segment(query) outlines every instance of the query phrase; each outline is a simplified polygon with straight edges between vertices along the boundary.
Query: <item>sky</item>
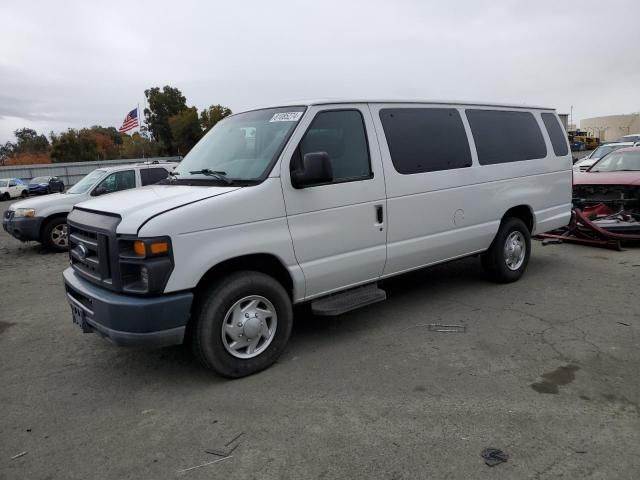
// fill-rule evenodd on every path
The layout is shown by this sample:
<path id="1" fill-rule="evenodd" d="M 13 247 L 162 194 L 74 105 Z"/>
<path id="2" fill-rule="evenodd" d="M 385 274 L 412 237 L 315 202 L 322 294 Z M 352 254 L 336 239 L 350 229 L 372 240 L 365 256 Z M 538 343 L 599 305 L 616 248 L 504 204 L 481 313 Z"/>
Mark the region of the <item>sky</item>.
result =
<path id="1" fill-rule="evenodd" d="M 572 104 L 574 119 L 640 111 L 640 0 L 589 1 L 423 0 L 221 1 L 47 1 L 1 0 L 0 15 L 0 143 L 13 139 L 13 130 L 27 126 L 45 134 L 94 125 L 119 126 L 128 111 L 143 103 L 145 88 L 168 85 L 181 89 L 189 104 L 201 109 L 212 104 L 223 104 L 234 111 L 306 98 L 398 98 L 518 103 L 555 107 L 559 113 L 569 113 Z"/>

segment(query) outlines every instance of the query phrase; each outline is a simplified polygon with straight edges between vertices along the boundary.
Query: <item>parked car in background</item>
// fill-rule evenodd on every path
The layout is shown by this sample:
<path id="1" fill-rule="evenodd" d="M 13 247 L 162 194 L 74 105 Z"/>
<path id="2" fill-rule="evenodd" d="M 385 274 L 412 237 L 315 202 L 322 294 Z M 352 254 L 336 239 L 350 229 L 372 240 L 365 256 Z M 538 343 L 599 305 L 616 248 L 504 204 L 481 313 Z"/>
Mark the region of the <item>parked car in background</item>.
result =
<path id="1" fill-rule="evenodd" d="M 585 172 L 574 173 L 574 180 L 573 195 L 574 203 L 582 207 L 595 207 L 601 204 L 600 213 L 614 213 L 618 211 L 634 211 L 640 214 L 640 147 L 629 147 L 619 149 L 606 155 Z"/>
<path id="2" fill-rule="evenodd" d="M 617 143 L 609 143 L 599 146 L 588 155 L 576 162 L 573 167 L 575 171 L 586 171 L 600 159 L 609 153 L 618 149 L 635 145 L 631 142 L 619 142 Z"/>
<path id="3" fill-rule="evenodd" d="M 292 328 L 293 304 L 308 302 L 316 315 L 337 315 L 387 298 L 377 282 L 406 272 L 466 256 L 479 255 L 489 277 L 498 282 L 514 282 L 524 275 L 531 251 L 530 236 L 558 228 L 570 222 L 572 161 L 565 132 L 554 109 L 517 106 L 433 102 L 355 101 L 319 101 L 240 112 L 218 122 L 192 150 L 165 184 L 120 193 L 77 204 L 68 217 L 70 266 L 64 273 L 66 299 L 70 303 L 73 321 L 85 332 L 98 332 L 118 345 L 159 346 L 179 344 L 188 338 L 203 365 L 227 377 L 242 377 L 270 366 L 284 350 Z"/>
<path id="4" fill-rule="evenodd" d="M 58 192 L 63 192 L 65 188 L 63 181 L 57 177 L 49 176 L 43 176 L 39 177 L 36 177 L 31 180 L 28 185 L 29 189 L 29 194 L 34 195 L 55 193 Z"/>
<path id="5" fill-rule="evenodd" d="M 620 141 L 623 142 L 633 142 L 635 143 L 640 142 L 640 133 L 636 133 L 638 134 L 631 134 L 621 137 Z"/>
<path id="6" fill-rule="evenodd" d="M 21 179 L 15 178 L 7 178 L 3 179 L 0 179 L 0 200 L 7 200 L 19 197 L 25 198 L 29 195 L 29 190 L 28 185 L 24 183 Z"/>
<path id="7" fill-rule="evenodd" d="M 155 162 L 130 165 L 121 165 L 107 168 L 100 168 L 88 174 L 66 192 L 29 199 L 12 204 L 3 216 L 3 226 L 6 231 L 16 238 L 23 241 L 33 240 L 38 241 L 54 251 L 63 251 L 67 249 L 68 243 L 65 225 L 67 215 L 77 203 L 99 196 L 137 187 L 154 184 L 166 178 L 177 164 L 168 162 Z"/>

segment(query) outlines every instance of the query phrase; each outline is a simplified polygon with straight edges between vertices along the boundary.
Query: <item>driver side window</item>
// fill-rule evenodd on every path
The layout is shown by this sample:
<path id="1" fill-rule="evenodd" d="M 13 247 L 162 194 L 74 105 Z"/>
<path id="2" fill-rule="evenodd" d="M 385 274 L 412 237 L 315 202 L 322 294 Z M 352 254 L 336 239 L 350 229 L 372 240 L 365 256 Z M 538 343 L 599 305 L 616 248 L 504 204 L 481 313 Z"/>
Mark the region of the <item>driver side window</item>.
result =
<path id="1" fill-rule="evenodd" d="M 127 170 L 113 173 L 105 178 L 95 189 L 97 191 L 101 191 L 101 194 L 111 193 L 132 188 L 135 188 L 136 184 L 135 177 L 135 170 Z"/>
<path id="2" fill-rule="evenodd" d="M 292 171 L 300 168 L 305 154 L 324 152 L 328 154 L 331 163 L 333 175 L 333 183 L 358 180 L 372 177 L 367 139 L 362 114 L 357 110 L 322 111 L 315 117 L 301 141 L 293 156 L 290 167 Z"/>

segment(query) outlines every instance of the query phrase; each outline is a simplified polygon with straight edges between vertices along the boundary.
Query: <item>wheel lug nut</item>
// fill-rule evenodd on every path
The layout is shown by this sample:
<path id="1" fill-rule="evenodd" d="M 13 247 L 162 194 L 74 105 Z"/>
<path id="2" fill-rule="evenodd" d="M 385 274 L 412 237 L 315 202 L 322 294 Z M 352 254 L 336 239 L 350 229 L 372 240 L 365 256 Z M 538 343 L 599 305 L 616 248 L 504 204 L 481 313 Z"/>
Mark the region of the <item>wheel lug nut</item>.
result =
<path id="1" fill-rule="evenodd" d="M 249 318 L 249 314 L 247 313 L 245 313 L 245 317 L 248 318 Z"/>
<path id="2" fill-rule="evenodd" d="M 242 323 L 240 322 L 238 322 L 237 326 L 240 327 L 242 327 Z"/>

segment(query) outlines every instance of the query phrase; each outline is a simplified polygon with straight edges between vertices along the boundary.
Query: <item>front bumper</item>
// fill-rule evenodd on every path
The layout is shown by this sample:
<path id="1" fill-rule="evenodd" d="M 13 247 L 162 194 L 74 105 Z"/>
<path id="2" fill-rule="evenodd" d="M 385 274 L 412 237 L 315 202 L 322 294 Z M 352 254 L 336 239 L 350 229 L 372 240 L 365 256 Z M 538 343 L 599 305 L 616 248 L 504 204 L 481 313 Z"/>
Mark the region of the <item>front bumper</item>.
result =
<path id="1" fill-rule="evenodd" d="M 6 212 L 3 218 L 3 229 L 8 233 L 19 240 L 24 241 L 33 240 L 40 241 L 40 235 L 42 223 L 44 219 L 43 217 L 25 217 L 15 218 L 12 216 L 7 217 Z"/>
<path id="2" fill-rule="evenodd" d="M 88 327 L 85 331 L 94 331 L 107 338 L 118 346 L 159 347 L 179 344 L 183 342 L 187 323 L 189 319 L 193 296 L 191 292 L 167 294 L 156 297 L 137 297 L 111 292 L 96 286 L 78 276 L 70 266 L 63 272 L 67 299 L 72 309 L 81 309 L 84 313 L 84 318 Z"/>

